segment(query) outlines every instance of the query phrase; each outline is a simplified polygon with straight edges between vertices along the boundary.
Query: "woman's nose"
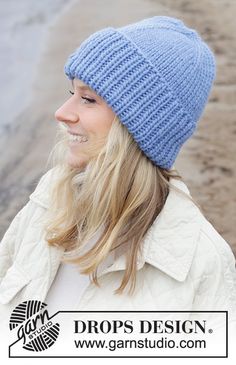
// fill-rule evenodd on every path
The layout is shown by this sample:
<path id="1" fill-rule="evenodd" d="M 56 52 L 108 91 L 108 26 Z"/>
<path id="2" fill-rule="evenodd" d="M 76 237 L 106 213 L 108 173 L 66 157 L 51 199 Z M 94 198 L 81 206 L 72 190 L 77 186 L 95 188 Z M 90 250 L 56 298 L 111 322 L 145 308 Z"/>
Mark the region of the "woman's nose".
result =
<path id="1" fill-rule="evenodd" d="M 76 123 L 78 120 L 78 114 L 73 108 L 69 100 L 62 105 L 62 106 L 57 109 L 54 115 L 55 115 L 55 119 L 60 122 L 71 122 Z"/>

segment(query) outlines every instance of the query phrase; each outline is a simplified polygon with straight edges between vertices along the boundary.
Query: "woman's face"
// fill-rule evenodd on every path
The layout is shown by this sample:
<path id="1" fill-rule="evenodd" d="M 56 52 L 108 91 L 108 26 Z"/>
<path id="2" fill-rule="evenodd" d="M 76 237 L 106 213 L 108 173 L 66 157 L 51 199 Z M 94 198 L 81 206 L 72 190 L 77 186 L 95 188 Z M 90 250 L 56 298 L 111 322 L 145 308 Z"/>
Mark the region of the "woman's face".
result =
<path id="1" fill-rule="evenodd" d="M 67 125 L 69 136 L 67 162 L 73 167 L 78 167 L 85 166 L 88 162 L 88 157 L 86 154 L 86 147 L 90 144 L 94 142 L 99 138 L 103 138 L 107 136 L 115 116 L 115 114 L 111 108 L 106 104 L 106 102 L 84 83 L 78 79 L 72 80 L 73 92 L 69 91 L 72 95 L 55 113 L 55 117 L 57 121 L 62 122 Z"/>

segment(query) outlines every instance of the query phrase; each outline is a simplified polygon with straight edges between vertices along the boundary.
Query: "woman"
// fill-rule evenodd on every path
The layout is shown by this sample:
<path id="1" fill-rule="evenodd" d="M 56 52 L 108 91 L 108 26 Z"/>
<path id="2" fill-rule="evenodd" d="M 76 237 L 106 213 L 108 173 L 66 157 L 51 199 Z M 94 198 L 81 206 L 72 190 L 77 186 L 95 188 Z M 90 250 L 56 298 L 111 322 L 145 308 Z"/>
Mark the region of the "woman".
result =
<path id="1" fill-rule="evenodd" d="M 29 201 L 15 217 L 1 243 L 1 276 L 0 299 L 3 316 L 9 315 L 16 305 L 22 301 L 36 299 L 46 303 L 54 310 L 148 310 L 193 311 L 228 310 L 231 323 L 235 323 L 236 289 L 235 259 L 229 245 L 206 219 L 192 198 L 186 185 L 173 167 L 174 162 L 182 145 L 193 133 L 207 101 L 215 76 L 215 61 L 213 53 L 196 31 L 187 27 L 181 20 L 164 16 L 156 16 L 116 29 L 109 27 L 92 34 L 69 58 L 65 66 L 65 73 L 72 82 L 71 96 L 56 112 L 55 116 L 59 124 L 58 140 L 50 156 L 53 166 L 41 179 Z"/>

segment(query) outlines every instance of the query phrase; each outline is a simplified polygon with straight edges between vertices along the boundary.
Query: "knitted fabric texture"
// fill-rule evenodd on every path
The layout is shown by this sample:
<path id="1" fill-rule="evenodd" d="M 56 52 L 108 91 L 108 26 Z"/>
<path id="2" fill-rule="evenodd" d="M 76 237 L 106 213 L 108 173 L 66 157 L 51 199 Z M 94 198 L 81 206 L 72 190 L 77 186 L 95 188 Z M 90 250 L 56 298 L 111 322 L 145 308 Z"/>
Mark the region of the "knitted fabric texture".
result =
<path id="1" fill-rule="evenodd" d="M 119 28 L 107 27 L 92 34 L 70 55 L 64 67 L 65 73 L 70 80 L 78 78 L 93 89 L 112 109 L 126 127 L 143 152 L 154 164 L 163 168 L 170 169 L 174 162 L 182 145 L 193 133 L 207 101 L 215 76 L 215 59 L 212 51 L 195 30 L 187 27 L 180 19 L 164 16 L 155 16 Z"/>

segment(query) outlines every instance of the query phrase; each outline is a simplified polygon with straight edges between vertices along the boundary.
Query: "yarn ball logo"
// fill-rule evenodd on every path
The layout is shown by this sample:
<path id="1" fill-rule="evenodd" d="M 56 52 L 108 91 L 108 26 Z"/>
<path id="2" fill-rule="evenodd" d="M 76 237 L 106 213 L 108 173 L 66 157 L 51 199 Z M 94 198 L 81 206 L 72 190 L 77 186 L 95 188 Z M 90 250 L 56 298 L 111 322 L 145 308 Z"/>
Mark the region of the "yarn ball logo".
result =
<path id="1" fill-rule="evenodd" d="M 27 350 L 36 352 L 43 351 L 47 349 L 53 345 L 56 341 L 59 334 L 60 326 L 58 323 L 53 323 L 49 316 L 48 312 L 45 308 L 48 304 L 35 300 L 31 300 L 29 301 L 25 301 L 16 306 L 12 312 L 10 318 L 9 324 L 10 330 L 17 329 L 17 334 L 18 340 L 23 340 L 23 348 Z"/>

